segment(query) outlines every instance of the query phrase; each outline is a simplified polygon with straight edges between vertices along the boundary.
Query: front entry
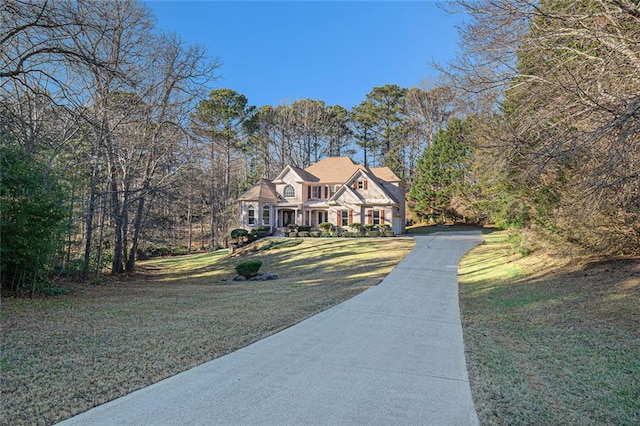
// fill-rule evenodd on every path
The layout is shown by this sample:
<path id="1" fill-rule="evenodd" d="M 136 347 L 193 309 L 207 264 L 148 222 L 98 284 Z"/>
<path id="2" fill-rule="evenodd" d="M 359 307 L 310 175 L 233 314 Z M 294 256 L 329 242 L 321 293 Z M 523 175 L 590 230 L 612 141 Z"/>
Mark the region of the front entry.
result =
<path id="1" fill-rule="evenodd" d="M 324 222 L 328 222 L 328 212 L 323 211 L 319 211 L 318 214 L 318 219 L 317 225 Z"/>
<path id="2" fill-rule="evenodd" d="M 295 212 L 292 210 L 283 210 L 282 213 L 282 225 L 283 227 L 287 227 L 287 226 L 295 223 L 295 217 L 294 219 Z"/>

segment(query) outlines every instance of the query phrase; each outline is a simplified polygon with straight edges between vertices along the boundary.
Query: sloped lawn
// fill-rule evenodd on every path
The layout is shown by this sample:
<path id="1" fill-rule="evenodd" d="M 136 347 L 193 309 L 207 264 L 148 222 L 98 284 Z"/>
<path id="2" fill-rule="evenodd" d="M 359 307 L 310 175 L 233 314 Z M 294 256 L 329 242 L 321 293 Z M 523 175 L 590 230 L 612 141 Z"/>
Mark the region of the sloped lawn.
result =
<path id="1" fill-rule="evenodd" d="M 1 308 L 2 352 L 0 359 L 0 384 L 2 391 L 0 418 L 2 424 L 51 424 L 254 342 L 355 295 L 380 281 L 413 248 L 414 240 L 403 238 L 379 239 L 324 239 L 284 240 L 277 244 L 271 239 L 259 243 L 266 245 L 237 253 L 230 257 L 224 252 L 157 259 L 140 263 L 141 273 L 134 277 L 119 279 L 107 279 L 99 285 L 63 284 L 73 291 L 69 295 L 31 300 L 25 299 L 3 299 Z M 263 262 L 261 272 L 276 273 L 280 279 L 266 282 L 233 281 L 235 264 L 256 258 Z"/>
<path id="2" fill-rule="evenodd" d="M 640 258 L 599 260 L 584 264 L 563 263 L 562 255 L 551 257 L 532 255 L 524 258 L 512 254 L 513 248 L 504 232 L 485 235 L 486 243 L 476 248 L 463 259 L 459 275 L 461 308 L 466 354 L 475 405 L 482 425 L 513 425 L 518 424 L 541 425 L 640 425 Z"/>

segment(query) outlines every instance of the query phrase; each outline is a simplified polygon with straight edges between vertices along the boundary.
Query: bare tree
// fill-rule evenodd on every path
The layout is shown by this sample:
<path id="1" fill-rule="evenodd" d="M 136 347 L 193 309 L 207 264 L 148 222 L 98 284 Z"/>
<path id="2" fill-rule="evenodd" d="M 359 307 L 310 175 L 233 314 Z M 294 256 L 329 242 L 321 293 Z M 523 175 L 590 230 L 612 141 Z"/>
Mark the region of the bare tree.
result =
<path id="1" fill-rule="evenodd" d="M 637 2 L 629 0 L 603 0 L 587 3 L 577 1 L 547 2 L 494 0 L 475 2 L 461 1 L 457 4 L 473 18 L 462 33 L 464 50 L 460 60 L 450 70 L 459 88 L 466 89 L 471 103 L 494 107 L 489 113 L 495 115 L 496 102 L 500 104 L 500 120 L 493 139 L 499 161 L 512 165 L 511 178 L 530 189 L 531 215 L 540 223 L 594 250 L 640 250 L 640 230 L 638 226 L 640 203 L 639 171 L 640 167 L 640 93 L 640 46 L 638 42 L 640 11 Z"/>

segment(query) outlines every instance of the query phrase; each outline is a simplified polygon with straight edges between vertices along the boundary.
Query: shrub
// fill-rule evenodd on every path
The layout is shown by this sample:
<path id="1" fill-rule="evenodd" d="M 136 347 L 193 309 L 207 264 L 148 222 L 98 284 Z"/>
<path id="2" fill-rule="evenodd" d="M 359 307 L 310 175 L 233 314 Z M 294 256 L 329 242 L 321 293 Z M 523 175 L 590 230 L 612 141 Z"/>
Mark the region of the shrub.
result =
<path id="1" fill-rule="evenodd" d="M 311 231 L 310 234 L 311 237 L 316 237 L 316 238 L 321 236 L 321 232 L 317 231 Z"/>
<path id="2" fill-rule="evenodd" d="M 299 233 L 294 231 L 288 233 L 288 237 L 298 237 Z"/>
<path id="3" fill-rule="evenodd" d="M 311 226 L 301 225 L 299 226 L 298 227 L 298 231 L 301 232 L 307 232 L 311 230 Z"/>
<path id="4" fill-rule="evenodd" d="M 349 227 L 353 232 L 357 232 L 361 230 L 362 226 L 361 224 L 357 222 L 354 222 L 350 224 Z"/>
<path id="5" fill-rule="evenodd" d="M 233 229 L 230 234 L 231 238 L 235 239 L 240 243 L 244 240 L 242 239 L 248 238 L 249 234 L 249 232 L 245 229 Z"/>
<path id="6" fill-rule="evenodd" d="M 266 238 L 264 237 L 268 236 L 268 232 L 260 229 L 254 229 L 251 232 L 252 237 L 253 235 L 253 239 Z"/>
<path id="7" fill-rule="evenodd" d="M 327 222 L 323 222 L 318 225 L 320 229 L 326 232 L 328 232 L 332 229 L 333 225 L 331 223 Z"/>
<path id="8" fill-rule="evenodd" d="M 329 232 L 325 232 L 327 231 L 321 233 L 322 238 L 323 237 L 332 237 L 333 235 L 333 233 Z M 337 234 L 336 235 L 337 237 Z"/>
<path id="9" fill-rule="evenodd" d="M 301 237 L 308 237 L 310 236 L 310 232 L 308 231 L 300 231 L 299 233 L 298 231 L 298 236 Z"/>
<path id="10" fill-rule="evenodd" d="M 30 291 L 32 296 L 38 286 L 46 285 L 54 265 L 51 261 L 55 257 L 65 229 L 66 201 L 70 198 L 65 193 L 63 186 L 58 180 L 54 171 L 50 169 L 47 164 L 34 159 L 22 147 L 12 146 L 9 140 L 5 140 L 5 133 L 0 130 L 0 228 L 2 232 L 2 239 L 0 261 L 0 281 L 2 288 L 13 292 Z"/>
<path id="11" fill-rule="evenodd" d="M 251 260 L 239 264 L 235 267 L 236 271 L 239 275 L 244 277 L 248 279 L 256 275 L 262 264 L 262 261 L 258 260 Z"/>

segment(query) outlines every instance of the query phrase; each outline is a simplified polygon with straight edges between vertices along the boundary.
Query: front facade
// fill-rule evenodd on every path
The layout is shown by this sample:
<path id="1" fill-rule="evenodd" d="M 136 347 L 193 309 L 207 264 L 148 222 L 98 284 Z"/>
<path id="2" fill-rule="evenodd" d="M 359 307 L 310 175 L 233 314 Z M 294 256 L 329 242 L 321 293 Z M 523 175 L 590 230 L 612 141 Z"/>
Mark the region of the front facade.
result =
<path id="1" fill-rule="evenodd" d="M 257 227 L 268 227 L 272 232 L 294 225 L 303 225 L 317 228 L 320 223 L 328 222 L 337 227 L 346 228 L 352 223 L 376 225 L 388 225 L 396 235 L 405 232 L 405 189 L 400 180 L 388 167 L 368 168 L 357 164 L 347 157 L 329 157 L 305 169 L 287 166 L 274 181 L 264 179 L 240 197 L 240 226 L 246 229 Z"/>

